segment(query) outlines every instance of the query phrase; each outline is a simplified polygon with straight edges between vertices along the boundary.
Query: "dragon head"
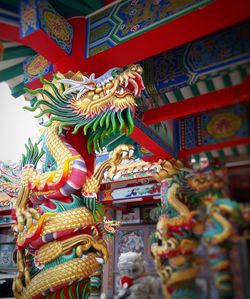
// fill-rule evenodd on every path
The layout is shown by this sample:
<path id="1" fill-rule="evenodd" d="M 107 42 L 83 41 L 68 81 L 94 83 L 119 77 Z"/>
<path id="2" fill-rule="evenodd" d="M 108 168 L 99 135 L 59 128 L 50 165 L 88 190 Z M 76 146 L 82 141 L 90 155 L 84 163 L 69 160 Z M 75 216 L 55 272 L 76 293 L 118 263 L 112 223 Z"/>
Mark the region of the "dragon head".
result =
<path id="1" fill-rule="evenodd" d="M 133 131 L 134 126 L 133 119 L 133 115 L 136 104 L 135 99 L 140 95 L 141 91 L 144 87 L 141 75 L 143 71 L 141 65 L 132 65 L 123 71 L 117 68 L 111 69 L 101 76 L 95 79 L 95 74 L 91 74 L 89 77 L 79 72 L 75 73 L 69 72 L 64 75 L 59 73 L 55 75 L 54 79 L 51 83 L 40 76 L 41 83 L 45 83 L 43 87 L 35 90 L 28 90 L 29 93 L 34 94 L 40 93 L 42 95 L 33 107 L 27 109 L 34 112 L 38 107 L 43 109 L 36 117 L 40 117 L 44 115 L 50 116 L 46 126 L 50 126 L 53 121 L 59 122 L 59 133 L 65 127 L 74 127 L 74 134 L 82 127 L 85 135 L 88 133 L 88 148 L 90 152 L 92 143 L 95 150 L 100 149 L 103 139 L 108 137 L 118 129 L 122 132 L 126 131 L 127 136 Z"/>
<path id="2" fill-rule="evenodd" d="M 81 74 L 79 72 L 70 79 L 62 79 L 57 82 L 67 84 L 71 86 L 64 91 L 62 95 L 69 95 L 76 94 L 71 103 L 72 107 L 81 114 L 93 117 L 100 114 L 101 112 L 109 109 L 119 111 L 128 108 L 129 106 L 134 107 L 135 105 L 135 97 L 139 95 L 142 88 L 144 88 L 141 77 L 142 69 L 140 65 L 130 65 L 125 71 L 121 72 L 121 70 L 117 68 L 113 68 L 100 77 L 95 79 L 95 75 L 92 74 L 88 77 Z"/>

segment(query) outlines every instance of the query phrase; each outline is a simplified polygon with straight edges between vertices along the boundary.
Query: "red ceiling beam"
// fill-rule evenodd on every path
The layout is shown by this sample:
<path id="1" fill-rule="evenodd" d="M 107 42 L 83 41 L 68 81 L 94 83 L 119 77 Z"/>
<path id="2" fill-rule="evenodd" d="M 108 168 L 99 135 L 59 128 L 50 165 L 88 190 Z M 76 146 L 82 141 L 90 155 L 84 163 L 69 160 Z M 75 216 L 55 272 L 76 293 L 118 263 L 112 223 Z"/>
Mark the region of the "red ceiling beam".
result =
<path id="1" fill-rule="evenodd" d="M 83 64 L 84 66 L 84 58 L 85 44 L 86 36 L 85 38 L 86 30 L 86 24 L 87 22 L 86 17 L 74 17 L 67 20 L 71 25 L 73 29 L 72 54 L 67 56 L 67 57 L 57 61 L 53 64 L 54 68 L 54 72 L 68 73 L 66 72 L 71 71 L 72 71 L 76 72 L 84 69 Z"/>
<path id="2" fill-rule="evenodd" d="M 250 4 L 250 0 L 238 0 L 237 3 L 233 0 L 220 0 L 216 0 L 202 8 L 196 10 L 158 27 L 142 34 L 118 45 L 95 55 L 85 60 L 81 70 L 89 73 L 94 72 L 98 75 L 102 74 L 110 68 L 115 66 L 122 67 L 142 60 L 168 50 L 172 49 L 189 42 L 207 35 L 218 31 L 235 24 L 243 21 L 249 18 Z"/>
<path id="3" fill-rule="evenodd" d="M 194 97 L 189 99 L 174 103 L 170 104 L 157 108 L 151 109 L 145 112 L 144 117 L 144 124 L 149 125 L 172 119 L 180 118 L 189 115 L 204 111 L 220 108 L 224 106 L 229 106 L 238 103 L 250 100 L 250 77 L 249 75 L 241 85 L 224 88 L 223 90 L 212 92 L 199 96 Z"/>
<path id="4" fill-rule="evenodd" d="M 115 66 L 122 67 L 139 61 L 177 47 L 191 41 L 202 37 L 243 21 L 249 18 L 250 4 L 249 0 L 238 0 L 236 6 L 234 0 L 227 0 L 225 8 L 225 0 L 216 0 L 202 8 L 196 10 L 140 35 L 109 49 L 84 60 L 84 52 L 81 53 L 82 59 L 78 57 L 77 62 L 78 70 L 89 73 L 95 72 L 97 75 L 101 75 L 110 68 Z M 39 40 L 38 45 L 27 44 L 24 40 L 20 41 L 18 29 L 19 28 L 4 24 L 0 24 L 0 39 L 4 39 L 24 43 L 32 48 L 56 65 L 57 70 L 63 69 L 71 70 L 75 70 L 76 66 L 76 61 L 70 57 L 63 57 L 61 51 L 49 47 L 49 43 Z M 74 31 L 78 29 L 85 33 L 84 26 L 74 26 Z M 81 36 L 79 42 L 85 43 Z M 54 53 L 46 53 L 46 48 L 50 52 Z"/>
<path id="5" fill-rule="evenodd" d="M 142 122 L 135 119 L 135 127 L 133 132 L 132 133 L 129 137 L 131 138 L 139 144 L 144 147 L 155 155 L 154 157 L 157 157 L 157 159 L 162 158 L 166 159 L 171 157 L 171 154 L 167 151 L 169 151 L 168 146 L 164 143 L 163 139 L 159 141 L 160 137 L 144 125 Z M 159 140 L 154 140 L 157 138 Z"/>
<path id="6" fill-rule="evenodd" d="M 44 32 L 39 29 L 23 38 L 22 39 L 22 43 L 28 46 L 34 50 L 45 58 L 51 63 L 55 63 L 59 60 L 66 59 L 70 57 L 70 55 L 68 54 L 55 42 Z"/>
<path id="7" fill-rule="evenodd" d="M 156 155 L 161 158 L 166 158 L 171 157 L 169 153 L 168 153 L 161 147 L 155 142 L 147 135 L 142 131 L 138 128 L 136 126 L 133 132 L 130 136 L 130 138 L 131 138 L 137 142 L 139 144 L 144 147 L 148 150 Z"/>
<path id="8" fill-rule="evenodd" d="M 64 59 L 68 59 L 72 60 L 72 57 L 68 54 L 61 48 L 45 33 L 41 30 L 38 30 L 24 38 L 20 38 L 20 32 L 18 27 L 3 23 L 0 23 L 0 40 L 4 40 L 12 42 L 16 42 L 29 47 L 36 51 L 36 52 L 44 57 L 49 61 L 53 63 L 58 63 Z M 73 65 L 73 63 L 71 62 L 66 65 Z"/>
<path id="9" fill-rule="evenodd" d="M 162 160 L 162 158 L 156 155 L 151 155 L 153 156 L 143 156 L 142 159 L 143 161 L 153 163 L 159 161 L 161 158 Z"/>
<path id="10" fill-rule="evenodd" d="M 116 1 L 117 0 L 105 0 L 103 1 L 104 5 L 105 6 L 110 5 L 112 3 Z"/>
<path id="11" fill-rule="evenodd" d="M 212 144 L 201 146 L 192 149 L 188 149 L 180 150 L 178 153 L 178 158 L 183 159 L 184 159 L 188 156 L 204 152 L 209 152 L 215 150 L 219 150 L 230 147 L 230 148 L 235 147 L 241 145 L 245 145 L 250 144 L 250 137 L 244 137 L 246 138 L 241 138 L 236 140 L 223 142 Z"/>
<path id="12" fill-rule="evenodd" d="M 22 44 L 24 44 L 23 43 L 20 38 L 19 31 L 19 27 L 4 23 L 1 23 L 0 21 L 0 40 L 4 40 L 12 42 L 16 42 Z"/>

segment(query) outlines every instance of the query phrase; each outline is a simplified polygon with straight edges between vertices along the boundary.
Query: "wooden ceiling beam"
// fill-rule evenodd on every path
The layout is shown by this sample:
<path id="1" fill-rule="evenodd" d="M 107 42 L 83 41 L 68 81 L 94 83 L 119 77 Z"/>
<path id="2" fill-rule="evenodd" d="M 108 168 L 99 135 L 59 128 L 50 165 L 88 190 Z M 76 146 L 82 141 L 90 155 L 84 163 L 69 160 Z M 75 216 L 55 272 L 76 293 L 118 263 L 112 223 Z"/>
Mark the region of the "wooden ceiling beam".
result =
<path id="1" fill-rule="evenodd" d="M 144 113 L 144 120 L 143 120 L 146 125 L 150 125 L 172 119 L 180 118 L 189 115 L 209 110 L 216 109 L 226 106 L 229 106 L 238 103 L 244 102 L 250 100 L 250 76 L 248 76 L 242 84 L 225 88 L 223 90 L 219 90 L 178 102 L 177 102 L 149 110 Z"/>
<path id="2" fill-rule="evenodd" d="M 1 22 L 0 23 L 0 40 L 3 40 L 11 42 L 16 42 L 22 44 L 23 44 L 22 40 L 20 39 L 19 28 L 19 27 L 12 25 Z"/>

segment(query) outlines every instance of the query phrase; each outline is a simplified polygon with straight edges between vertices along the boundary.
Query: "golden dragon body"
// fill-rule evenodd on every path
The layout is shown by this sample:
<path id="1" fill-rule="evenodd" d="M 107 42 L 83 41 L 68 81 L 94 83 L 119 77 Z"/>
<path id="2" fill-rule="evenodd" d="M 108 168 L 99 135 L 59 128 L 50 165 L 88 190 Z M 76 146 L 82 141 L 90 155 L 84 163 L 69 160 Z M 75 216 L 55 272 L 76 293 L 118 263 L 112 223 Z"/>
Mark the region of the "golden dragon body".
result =
<path id="1" fill-rule="evenodd" d="M 86 296 L 89 291 L 92 296 L 99 293 L 102 265 L 108 258 L 106 243 L 103 239 L 103 230 L 109 234 L 114 233 L 115 222 L 107 221 L 103 214 L 103 208 L 96 200 L 98 191 L 105 172 L 111 177 L 116 173 L 117 166 L 125 159 L 132 154 L 133 150 L 131 146 L 122 145 L 115 149 L 110 159 L 102 164 L 92 175 L 93 168 L 89 160 L 93 161 L 93 157 L 86 153 L 100 149 L 104 138 L 119 130 L 130 134 L 133 129 L 133 121 L 132 117 L 135 105 L 135 98 L 144 86 L 141 78 L 142 68 L 138 65 L 132 65 L 124 71 L 117 69 L 112 69 L 100 77 L 95 79 L 93 74 L 88 77 L 80 73 L 74 74 L 70 72 L 64 76 L 60 74 L 51 82 L 41 79 L 44 84 L 43 88 L 29 92 L 43 95 L 31 110 L 41 109 L 40 115 L 47 115 L 48 119 L 47 126 L 44 136 L 45 168 L 42 173 L 36 170 L 36 166 L 41 156 L 37 146 L 30 142 L 26 147 L 27 152 L 23 159 L 22 178 L 16 205 L 17 223 L 14 228 L 17 235 L 18 259 L 18 275 L 13 282 L 13 290 L 16 298 L 29 299 L 55 295 L 59 297 L 62 291 L 65 298 L 72 298 L 80 289 L 78 283 L 80 279 L 85 286 Z M 74 141 L 72 133 L 76 133 L 81 127 L 87 138 L 87 150 Z M 83 133 L 77 141 L 83 142 Z"/>

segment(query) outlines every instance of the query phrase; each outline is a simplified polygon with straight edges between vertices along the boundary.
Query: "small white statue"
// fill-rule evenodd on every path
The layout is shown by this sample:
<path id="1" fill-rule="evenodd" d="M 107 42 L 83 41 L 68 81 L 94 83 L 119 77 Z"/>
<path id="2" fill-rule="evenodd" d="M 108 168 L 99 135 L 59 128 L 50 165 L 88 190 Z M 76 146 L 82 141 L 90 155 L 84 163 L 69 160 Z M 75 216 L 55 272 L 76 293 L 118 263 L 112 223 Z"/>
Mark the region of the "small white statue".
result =
<path id="1" fill-rule="evenodd" d="M 134 252 L 128 252 L 126 253 L 122 253 L 119 258 L 118 264 L 118 268 L 121 276 L 120 283 L 120 287 L 119 292 L 115 299 L 159 299 L 159 294 L 158 285 L 156 281 L 153 277 L 149 276 L 147 272 L 147 267 L 146 263 L 141 254 Z"/>

